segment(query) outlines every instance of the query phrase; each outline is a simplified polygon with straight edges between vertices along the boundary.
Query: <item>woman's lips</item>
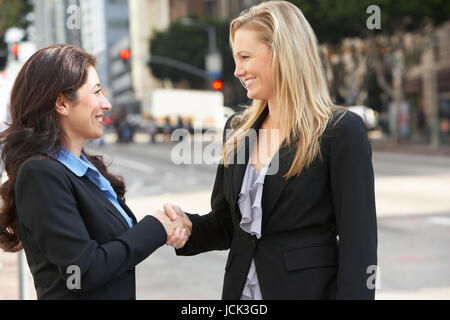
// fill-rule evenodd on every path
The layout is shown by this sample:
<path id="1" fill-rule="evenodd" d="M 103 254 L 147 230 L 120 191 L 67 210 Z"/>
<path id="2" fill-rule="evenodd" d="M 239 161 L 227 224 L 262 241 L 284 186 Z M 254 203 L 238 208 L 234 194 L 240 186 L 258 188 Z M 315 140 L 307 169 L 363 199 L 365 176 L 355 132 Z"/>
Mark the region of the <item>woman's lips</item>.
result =
<path id="1" fill-rule="evenodd" d="M 103 115 L 99 115 L 101 116 L 97 116 L 95 117 L 98 122 L 103 125 L 104 124 L 104 120 Z"/>
<path id="2" fill-rule="evenodd" d="M 255 78 L 251 78 L 244 80 L 244 81 L 246 88 L 247 88 L 252 85 L 255 80 Z"/>

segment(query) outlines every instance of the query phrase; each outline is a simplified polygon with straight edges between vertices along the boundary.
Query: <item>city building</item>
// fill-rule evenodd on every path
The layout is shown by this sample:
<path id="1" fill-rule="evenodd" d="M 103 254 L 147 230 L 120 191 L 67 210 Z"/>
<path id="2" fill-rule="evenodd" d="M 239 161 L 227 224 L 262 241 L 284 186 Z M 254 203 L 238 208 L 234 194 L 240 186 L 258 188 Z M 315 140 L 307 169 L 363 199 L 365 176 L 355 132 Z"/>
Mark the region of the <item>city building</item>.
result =
<path id="1" fill-rule="evenodd" d="M 172 22 L 184 17 L 192 15 L 200 17 L 208 16 L 223 20 L 228 20 L 238 16 L 242 11 L 254 5 L 263 2 L 260 0 L 170 0 L 170 21 Z"/>
<path id="2" fill-rule="evenodd" d="M 81 25 L 82 45 L 83 49 L 97 57 L 97 71 L 103 87 L 109 99 L 114 104 L 115 97 L 111 88 L 113 79 L 111 73 L 110 48 L 125 37 L 129 37 L 129 12 L 127 0 L 80 0 L 81 14 Z"/>
<path id="3" fill-rule="evenodd" d="M 81 47 L 80 19 L 79 8 L 79 0 L 35 0 L 35 24 L 37 32 L 36 33 L 36 46 L 38 49 L 57 43 L 70 43 Z"/>
<path id="4" fill-rule="evenodd" d="M 109 47 L 110 77 L 111 78 L 110 97 L 108 97 L 113 105 L 116 112 L 122 110 L 128 113 L 140 113 L 140 104 L 136 99 L 131 77 L 130 59 L 125 59 L 121 55 L 122 50 L 129 50 L 130 46 L 130 41 L 129 36 L 124 36 L 124 37 Z"/>
<path id="5" fill-rule="evenodd" d="M 139 110 L 138 104 L 145 106 L 149 104 L 152 88 L 163 87 L 170 87 L 171 83 L 158 80 L 152 77 L 148 64 L 151 50 L 150 45 L 150 40 L 155 31 L 165 29 L 173 22 L 179 19 L 193 15 L 200 17 L 213 17 L 224 20 L 233 18 L 243 10 L 262 1 L 254 0 L 36 0 L 35 4 L 37 47 L 41 48 L 56 43 L 69 43 L 81 47 L 97 57 L 97 70 L 104 89 L 113 106 L 119 106 L 135 111 Z M 131 51 L 131 57 L 125 66 L 120 58 L 120 52 L 123 48 Z M 127 104 L 126 99 L 130 99 Z"/>
<path id="6" fill-rule="evenodd" d="M 136 101 L 141 101 L 142 109 L 144 114 L 150 103 L 152 89 L 160 87 L 172 87 L 171 81 L 162 81 L 155 78 L 151 75 L 151 71 L 148 65 L 148 60 L 151 53 L 150 40 L 155 31 L 161 31 L 169 27 L 170 24 L 176 21 L 189 16 L 206 17 L 212 17 L 223 20 L 229 20 L 238 15 L 243 10 L 262 1 L 254 0 L 129 0 L 130 24 L 131 75 Z M 205 33 L 205 37 L 209 36 Z"/>
<path id="7" fill-rule="evenodd" d="M 405 121 L 408 128 L 409 138 L 418 139 L 425 137 L 435 144 L 440 143 L 450 144 L 450 21 L 438 27 L 435 31 L 435 35 L 425 39 L 425 46 L 418 59 L 418 63 L 407 72 L 404 87 L 405 96 L 408 102 L 407 118 Z"/>
<path id="8" fill-rule="evenodd" d="M 114 97 L 110 95 L 110 86 L 111 88 L 109 53 L 108 48 L 124 37 L 129 37 L 129 21 L 128 0 L 35 0 L 35 11 L 36 45 L 38 49 L 57 43 L 68 43 L 82 48 L 97 57 L 97 64 L 96 68 L 105 91 L 113 101 Z"/>
<path id="9" fill-rule="evenodd" d="M 158 30 L 164 30 L 170 25 L 169 12 L 170 14 L 169 0 L 129 0 L 130 22 L 130 34 L 129 39 L 131 55 L 130 63 L 131 71 L 132 86 L 134 90 L 135 97 L 135 101 L 140 101 L 144 109 L 150 102 L 152 88 L 161 87 L 162 83 L 151 75 L 151 71 L 148 66 L 148 62 L 150 54 L 150 40 L 154 32 Z M 111 55 L 117 54 L 117 52 Z"/>

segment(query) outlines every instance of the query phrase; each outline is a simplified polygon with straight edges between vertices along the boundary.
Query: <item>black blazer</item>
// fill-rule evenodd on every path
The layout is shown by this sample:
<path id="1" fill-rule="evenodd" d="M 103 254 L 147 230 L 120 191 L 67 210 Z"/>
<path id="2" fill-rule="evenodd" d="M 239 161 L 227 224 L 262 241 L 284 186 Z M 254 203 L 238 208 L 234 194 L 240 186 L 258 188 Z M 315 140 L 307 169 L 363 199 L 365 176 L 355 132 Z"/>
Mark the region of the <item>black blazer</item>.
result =
<path id="1" fill-rule="evenodd" d="M 116 208 L 97 187 L 85 176 L 79 178 L 58 161 L 45 159 L 26 161 L 20 168 L 15 187 L 16 199 L 16 209 L 20 233 L 29 266 L 34 279 L 38 299 L 135 299 L 135 266 L 166 242 L 166 232 L 161 223 L 152 216 L 147 216 L 137 223 L 134 215 L 123 201 L 119 200 L 121 206 L 134 222 L 134 226 L 130 229 L 126 221 Z M 81 274 L 81 289 L 68 289 L 67 280 L 73 285 L 75 272 L 68 267 L 72 265 L 78 266 Z"/>
<path id="2" fill-rule="evenodd" d="M 230 250 L 226 264 L 222 297 L 226 299 L 240 299 L 252 258 L 254 259 L 263 299 L 373 299 L 375 290 L 368 288 L 367 283 L 373 272 L 368 267 L 377 264 L 377 229 L 374 194 L 374 179 L 371 158 L 371 150 L 363 122 L 357 115 L 348 112 L 336 123 L 339 116 L 335 111 L 335 117 L 329 124 L 321 139 L 322 161 L 318 158 L 298 176 L 287 180 L 283 178 L 292 163 L 296 149 L 282 146 L 278 152 L 280 167 L 277 174 L 266 176 L 263 189 L 262 205 L 263 211 L 261 236 L 260 240 L 239 228 L 241 215 L 237 202 L 249 156 L 250 145 L 246 144 L 246 163 L 218 167 L 211 199 L 212 212 L 203 216 L 188 214 L 193 224 L 192 234 L 185 247 L 176 251 L 180 255 L 192 255 L 211 250 Z M 259 129 L 268 111 L 267 107 L 254 125 L 253 129 Z M 224 129 L 230 128 L 230 118 Z"/>

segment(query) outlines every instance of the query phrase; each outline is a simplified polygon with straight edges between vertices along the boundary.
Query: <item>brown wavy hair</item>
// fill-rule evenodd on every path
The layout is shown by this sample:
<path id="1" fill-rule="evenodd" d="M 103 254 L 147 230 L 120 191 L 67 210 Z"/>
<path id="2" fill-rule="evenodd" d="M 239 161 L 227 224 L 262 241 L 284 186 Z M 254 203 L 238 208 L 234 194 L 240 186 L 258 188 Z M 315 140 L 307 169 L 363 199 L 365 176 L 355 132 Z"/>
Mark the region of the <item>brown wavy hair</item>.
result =
<path id="1" fill-rule="evenodd" d="M 81 49 L 67 44 L 57 44 L 40 50 L 30 57 L 20 71 L 16 79 L 11 93 L 10 108 L 11 119 L 7 125 L 7 129 L 0 133 L 1 158 L 8 176 L 8 180 L 0 186 L 0 195 L 2 199 L 2 206 L 0 210 L 0 248 L 7 252 L 17 252 L 23 248 L 20 237 L 18 220 L 16 215 L 15 192 L 15 184 L 19 169 L 24 162 L 33 157 L 42 155 L 47 158 L 46 153 L 58 153 L 62 147 L 61 141 L 65 136 L 55 111 L 55 103 L 60 92 L 70 101 L 77 102 L 77 91 L 86 81 L 89 66 L 95 67 L 96 58 Z M 87 158 L 111 184 L 118 197 L 123 199 L 125 194 L 125 185 L 122 178 L 109 173 L 102 157 L 98 155 L 89 155 L 83 148 L 82 152 Z"/>

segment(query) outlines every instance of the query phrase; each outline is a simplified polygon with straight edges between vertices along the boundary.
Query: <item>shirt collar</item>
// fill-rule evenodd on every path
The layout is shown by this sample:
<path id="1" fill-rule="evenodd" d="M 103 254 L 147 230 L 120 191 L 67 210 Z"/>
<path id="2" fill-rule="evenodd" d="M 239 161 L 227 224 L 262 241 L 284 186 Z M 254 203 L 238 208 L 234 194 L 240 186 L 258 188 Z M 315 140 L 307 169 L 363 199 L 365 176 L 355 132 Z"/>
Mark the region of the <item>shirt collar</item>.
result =
<path id="1" fill-rule="evenodd" d="M 97 168 L 91 164 L 82 153 L 80 158 L 77 157 L 65 148 L 63 146 L 60 151 L 56 154 L 49 154 L 56 159 L 64 165 L 77 176 L 80 177 L 84 176 L 89 169 L 93 170 L 94 172 L 98 173 Z"/>

